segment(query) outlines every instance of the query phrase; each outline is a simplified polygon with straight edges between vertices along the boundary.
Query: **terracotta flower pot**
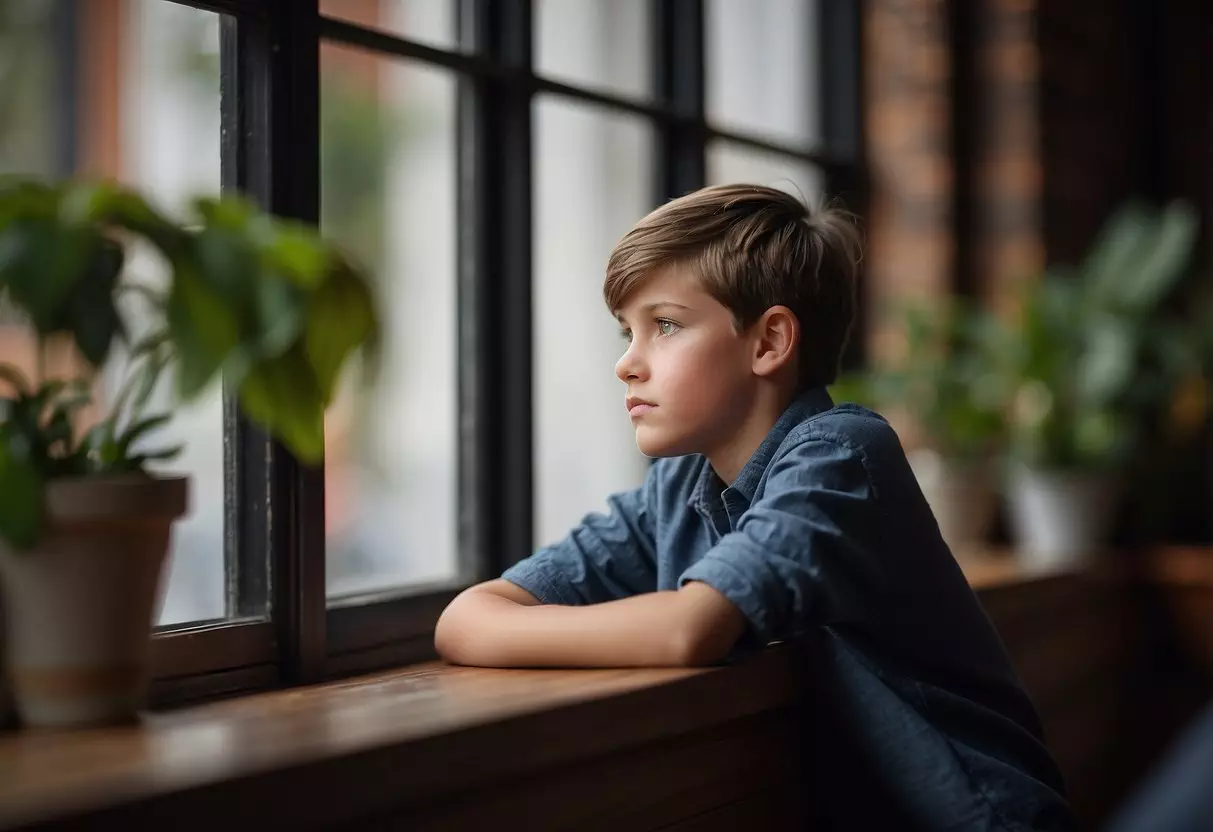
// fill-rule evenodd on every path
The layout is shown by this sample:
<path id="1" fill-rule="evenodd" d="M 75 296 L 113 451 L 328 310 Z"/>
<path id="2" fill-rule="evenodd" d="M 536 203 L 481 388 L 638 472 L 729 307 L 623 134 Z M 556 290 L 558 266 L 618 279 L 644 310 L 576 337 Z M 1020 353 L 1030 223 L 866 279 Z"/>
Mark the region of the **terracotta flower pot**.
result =
<path id="1" fill-rule="evenodd" d="M 135 475 L 110 478 L 83 478 L 50 482 L 46 496 L 48 520 L 44 536 L 34 549 L 17 553 L 0 544 L 0 562 L 7 629 L 6 661 L 17 711 L 25 725 L 48 727 L 81 726 L 131 720 L 145 703 L 151 630 L 161 601 L 161 577 L 174 521 L 186 512 L 188 483 L 185 478 L 153 478 Z"/>

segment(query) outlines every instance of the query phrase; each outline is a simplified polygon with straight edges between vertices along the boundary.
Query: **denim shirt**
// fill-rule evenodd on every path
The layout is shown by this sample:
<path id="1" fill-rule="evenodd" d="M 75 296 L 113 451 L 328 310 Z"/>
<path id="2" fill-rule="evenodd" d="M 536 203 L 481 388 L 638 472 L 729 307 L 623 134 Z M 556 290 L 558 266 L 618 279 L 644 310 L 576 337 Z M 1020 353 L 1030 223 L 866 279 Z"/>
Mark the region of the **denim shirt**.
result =
<path id="1" fill-rule="evenodd" d="M 824 389 L 811 389 L 792 403 L 732 484 L 726 486 L 700 454 L 657 460 L 640 488 L 609 497 L 609 514 L 590 514 L 565 538 L 508 569 L 503 576 L 545 603 L 582 606 L 703 581 L 725 595 L 749 622 L 743 644 L 756 647 L 780 640 L 796 643 L 808 680 L 810 800 L 817 827 L 950 830 L 1048 830 L 1073 828 L 1059 774 L 1043 743 L 1037 714 L 1015 675 L 1002 644 L 945 543 L 893 429 L 877 414 L 853 405 L 835 406 Z"/>

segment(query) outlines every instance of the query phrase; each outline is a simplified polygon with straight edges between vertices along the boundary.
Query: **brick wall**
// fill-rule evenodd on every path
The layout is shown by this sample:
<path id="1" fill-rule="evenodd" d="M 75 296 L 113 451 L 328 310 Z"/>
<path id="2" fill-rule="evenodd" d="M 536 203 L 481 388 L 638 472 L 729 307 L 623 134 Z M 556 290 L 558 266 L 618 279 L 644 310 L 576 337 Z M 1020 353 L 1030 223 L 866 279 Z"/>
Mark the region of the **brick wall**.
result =
<path id="1" fill-rule="evenodd" d="M 954 242 L 952 233 L 953 171 L 950 154 L 949 87 L 951 72 L 948 43 L 947 11 L 942 0 L 878 0 L 866 4 L 864 34 L 865 117 L 871 192 L 868 222 L 867 296 L 872 312 L 868 333 L 868 355 L 877 360 L 893 355 L 899 347 L 898 333 L 883 318 L 882 311 L 901 297 L 946 292 L 952 284 Z"/>

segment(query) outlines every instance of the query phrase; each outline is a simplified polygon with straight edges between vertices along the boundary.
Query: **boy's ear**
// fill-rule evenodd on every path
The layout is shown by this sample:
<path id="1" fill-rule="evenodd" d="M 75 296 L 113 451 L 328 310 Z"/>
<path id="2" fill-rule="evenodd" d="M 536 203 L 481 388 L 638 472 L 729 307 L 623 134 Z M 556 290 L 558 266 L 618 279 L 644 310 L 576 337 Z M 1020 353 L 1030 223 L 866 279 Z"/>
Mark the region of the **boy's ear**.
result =
<path id="1" fill-rule="evenodd" d="M 794 313 L 785 306 L 772 306 L 755 323 L 752 329 L 754 340 L 754 351 L 752 359 L 752 369 L 755 374 L 761 376 L 770 376 L 793 363 L 797 354 L 800 338 L 799 323 Z"/>

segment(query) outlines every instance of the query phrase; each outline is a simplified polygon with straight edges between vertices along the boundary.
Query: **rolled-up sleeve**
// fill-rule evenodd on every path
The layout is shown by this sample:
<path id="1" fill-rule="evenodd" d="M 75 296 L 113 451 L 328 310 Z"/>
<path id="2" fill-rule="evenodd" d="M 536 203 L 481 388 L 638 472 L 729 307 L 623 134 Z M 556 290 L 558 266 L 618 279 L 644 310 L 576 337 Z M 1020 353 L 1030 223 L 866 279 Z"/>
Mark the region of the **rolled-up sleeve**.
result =
<path id="1" fill-rule="evenodd" d="M 656 590 L 657 577 L 654 528 L 651 500 L 657 466 L 650 466 L 644 484 L 636 489 L 611 495 L 607 500 L 608 512 L 588 514 L 562 541 L 540 549 L 505 572 L 502 577 L 528 591 L 542 603 L 568 605 L 594 604 Z"/>
<path id="2" fill-rule="evenodd" d="M 874 536 L 879 534 L 879 511 L 866 468 L 858 451 L 844 441 L 811 437 L 790 449 L 773 463 L 764 491 L 738 521 L 736 530 L 724 536 L 708 553 L 680 576 L 680 586 L 692 581 L 704 582 L 723 594 L 746 616 L 754 637 L 762 643 L 787 638 L 811 626 L 863 618 L 865 604 L 871 604 L 881 579 L 880 565 L 875 558 Z"/>

